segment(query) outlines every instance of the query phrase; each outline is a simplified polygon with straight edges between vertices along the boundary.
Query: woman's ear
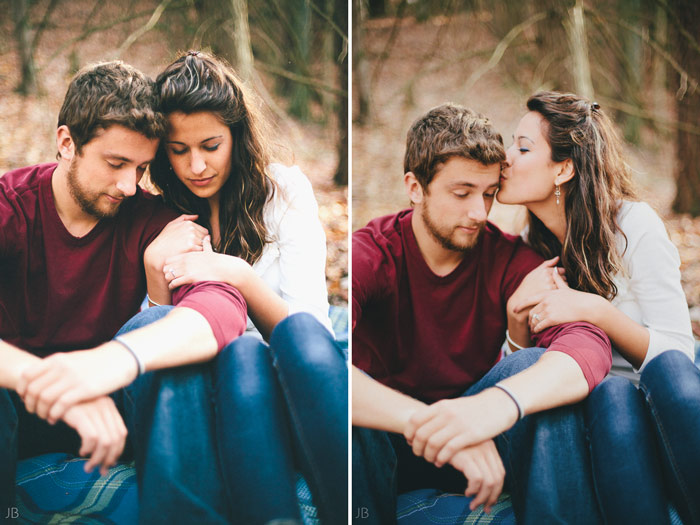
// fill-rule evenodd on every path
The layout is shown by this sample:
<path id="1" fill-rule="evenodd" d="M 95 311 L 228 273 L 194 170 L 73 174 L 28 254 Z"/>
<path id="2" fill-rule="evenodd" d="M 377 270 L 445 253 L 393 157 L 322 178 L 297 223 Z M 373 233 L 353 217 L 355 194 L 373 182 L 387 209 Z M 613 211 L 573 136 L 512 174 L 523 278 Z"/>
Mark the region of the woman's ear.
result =
<path id="1" fill-rule="evenodd" d="M 75 144 L 72 139 L 70 131 L 66 125 L 58 126 L 56 133 L 56 138 L 57 146 L 61 159 L 69 161 L 72 159 L 75 154 Z"/>
<path id="2" fill-rule="evenodd" d="M 556 176 L 554 181 L 556 185 L 561 185 L 567 182 L 573 178 L 575 174 L 575 171 L 572 159 L 567 159 L 559 163 L 559 172 Z"/>
<path id="3" fill-rule="evenodd" d="M 406 172 L 404 176 L 404 183 L 410 200 L 413 205 L 421 203 L 423 199 L 423 189 L 416 177 L 412 172 Z"/>

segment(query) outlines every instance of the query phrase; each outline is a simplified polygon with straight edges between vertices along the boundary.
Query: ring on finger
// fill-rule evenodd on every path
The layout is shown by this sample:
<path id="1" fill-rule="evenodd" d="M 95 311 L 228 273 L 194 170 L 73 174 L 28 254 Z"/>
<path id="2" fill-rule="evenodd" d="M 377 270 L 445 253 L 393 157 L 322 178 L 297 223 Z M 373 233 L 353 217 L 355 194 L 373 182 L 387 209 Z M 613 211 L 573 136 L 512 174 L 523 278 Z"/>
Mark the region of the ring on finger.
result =
<path id="1" fill-rule="evenodd" d="M 541 322 L 541 316 L 540 318 L 539 314 L 535 313 L 536 314 L 532 314 L 534 315 L 532 316 L 534 320 L 539 322 L 540 320 Z"/>
<path id="2" fill-rule="evenodd" d="M 174 270 L 171 268 L 170 267 L 169 272 L 172 276 L 174 280 L 176 277 Z"/>

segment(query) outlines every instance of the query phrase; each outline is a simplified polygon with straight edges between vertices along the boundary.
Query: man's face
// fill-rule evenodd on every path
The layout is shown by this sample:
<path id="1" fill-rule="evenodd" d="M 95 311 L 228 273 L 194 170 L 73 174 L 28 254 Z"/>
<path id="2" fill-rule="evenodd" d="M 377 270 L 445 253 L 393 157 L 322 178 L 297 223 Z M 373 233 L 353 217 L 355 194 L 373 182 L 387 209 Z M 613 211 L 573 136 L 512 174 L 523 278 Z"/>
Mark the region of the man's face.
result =
<path id="1" fill-rule="evenodd" d="M 115 216 L 123 200 L 135 194 L 137 185 L 155 154 L 158 144 L 158 139 L 150 139 L 137 132 L 118 125 L 114 125 L 101 131 L 89 142 L 83 146 L 81 154 L 75 154 L 71 159 L 66 178 L 70 194 L 86 214 L 99 219 Z"/>
<path id="2" fill-rule="evenodd" d="M 475 245 L 484 226 L 499 184 L 500 164 L 495 164 L 486 166 L 476 161 L 458 157 L 453 157 L 441 165 L 429 185 L 415 211 L 420 217 L 430 233 L 445 249 L 453 251 L 466 251 Z"/>

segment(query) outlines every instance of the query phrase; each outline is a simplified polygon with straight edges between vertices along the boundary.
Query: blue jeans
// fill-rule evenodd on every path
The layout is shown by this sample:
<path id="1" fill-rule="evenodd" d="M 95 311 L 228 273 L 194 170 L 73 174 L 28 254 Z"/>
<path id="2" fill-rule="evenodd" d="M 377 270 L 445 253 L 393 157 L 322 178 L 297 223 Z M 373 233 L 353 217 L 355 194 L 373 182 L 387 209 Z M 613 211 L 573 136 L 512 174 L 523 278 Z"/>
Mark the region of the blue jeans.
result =
<path id="1" fill-rule="evenodd" d="M 494 440 L 506 470 L 506 488 L 510 492 L 518 524 L 560 523 L 568 525 L 598 523 L 600 519 L 595 499 L 584 430 L 582 405 L 578 404 L 529 415 Z M 364 524 L 387 524 L 396 522 L 396 495 L 399 485 L 413 489 L 426 485 L 456 492 L 464 491 L 466 480 L 455 475 L 456 471 L 449 466 L 438 469 L 422 460 L 414 460 L 407 470 L 401 466 L 409 457 L 399 448 L 395 448 L 387 433 L 358 428 L 353 428 L 353 521 Z M 514 353 L 501 361 L 479 381 L 468 389 L 465 395 L 473 395 L 531 366 L 543 353 L 544 349 L 525 349 Z M 405 472 L 415 477 L 407 483 L 399 480 Z M 423 466 L 415 467 L 421 461 Z"/>
<path id="2" fill-rule="evenodd" d="M 686 355 L 678 351 L 672 350 L 663 353 L 648 363 L 641 375 L 640 389 L 644 394 L 647 405 L 651 415 L 653 429 L 659 444 L 661 455 L 661 462 L 667 491 L 679 514 L 685 524 L 700 524 L 700 450 L 698 436 L 700 436 L 700 371 Z"/>
<path id="3" fill-rule="evenodd" d="M 658 449 L 650 415 L 643 394 L 628 379 L 620 377 L 609 377 L 596 387 L 586 401 L 586 423 L 597 499 L 606 524 L 663 524 L 669 521 Z"/>
<path id="4" fill-rule="evenodd" d="M 184 522 L 214 524 L 228 522 L 226 499 L 221 475 L 216 459 L 212 390 L 211 363 L 148 372 L 139 377 L 130 385 L 111 394 L 129 432 L 128 443 L 133 449 L 139 489 L 139 521 L 143 523 L 166 524 Z M 35 416 L 27 414 L 15 394 L 0 390 L 0 485 L 2 495 L 14 492 L 14 478 L 17 459 L 52 451 L 77 453 L 79 437 L 72 429 L 54 429 Z M 124 333 L 149 324 L 165 316 L 172 307 L 154 307 L 135 315 L 119 332 Z"/>
<path id="5" fill-rule="evenodd" d="M 347 365 L 344 357 L 330 333 L 309 314 L 301 313 L 288 317 L 277 325 L 271 336 L 269 345 L 251 336 L 240 337 L 227 346 L 217 358 L 215 395 L 217 436 L 227 492 L 235 523 L 257 524 L 277 519 L 300 519 L 295 488 L 295 466 L 301 470 L 310 488 L 322 523 L 334 524 L 347 522 Z"/>

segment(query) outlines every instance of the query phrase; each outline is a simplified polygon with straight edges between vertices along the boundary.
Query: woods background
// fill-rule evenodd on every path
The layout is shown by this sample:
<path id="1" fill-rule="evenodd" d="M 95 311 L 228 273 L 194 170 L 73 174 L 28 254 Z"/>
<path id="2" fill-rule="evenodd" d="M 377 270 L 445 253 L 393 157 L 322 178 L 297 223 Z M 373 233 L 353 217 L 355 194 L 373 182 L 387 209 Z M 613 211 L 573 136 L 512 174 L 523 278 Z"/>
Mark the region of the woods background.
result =
<path id="1" fill-rule="evenodd" d="M 520 118 L 524 115 L 527 97 L 540 89 L 572 91 L 595 100 L 614 119 L 627 144 L 626 152 L 642 197 L 664 217 L 670 236 L 681 254 L 683 282 L 696 336 L 700 336 L 700 105 L 700 3 L 695 0 L 491 0 L 352 0 L 353 42 L 352 231 L 364 225 L 369 219 L 408 207 L 402 171 L 406 132 L 413 120 L 432 107 L 447 101 L 466 105 L 490 117 L 502 134 L 507 146 Z M 524 223 L 524 208 L 495 204 L 490 218 L 505 230 L 517 234 Z"/>
<path id="2" fill-rule="evenodd" d="M 0 174 L 20 166 L 55 160 L 55 134 L 57 115 L 70 79 L 83 65 L 104 60 L 123 59 L 153 78 L 181 52 L 191 49 L 209 50 L 228 60 L 266 103 L 270 120 L 276 124 L 274 142 L 280 145 L 281 161 L 298 164 L 313 184 L 328 241 L 327 276 L 331 303 L 347 304 L 347 263 L 348 99 L 348 8 L 346 0 L 271 0 L 267 1 L 225 0 L 126 0 L 114 3 L 101 0 L 0 0 L 0 86 Z"/>

